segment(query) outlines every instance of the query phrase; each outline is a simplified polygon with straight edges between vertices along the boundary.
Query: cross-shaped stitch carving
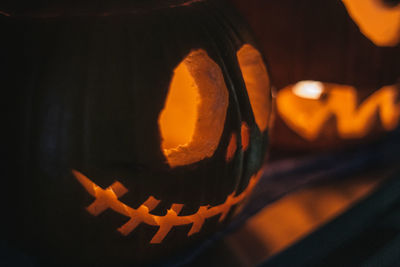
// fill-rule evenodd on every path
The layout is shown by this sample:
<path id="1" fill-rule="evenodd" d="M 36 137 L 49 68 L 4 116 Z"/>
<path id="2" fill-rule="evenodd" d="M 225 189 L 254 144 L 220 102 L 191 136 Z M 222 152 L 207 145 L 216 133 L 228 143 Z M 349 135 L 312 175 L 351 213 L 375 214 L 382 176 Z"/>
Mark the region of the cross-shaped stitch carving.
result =
<path id="1" fill-rule="evenodd" d="M 121 234 L 125 236 L 132 232 L 139 224 L 143 223 L 150 225 L 160 227 L 149 243 L 161 243 L 172 228 L 175 226 L 193 224 L 188 234 L 188 237 L 200 231 L 206 219 L 220 214 L 219 221 L 223 221 L 232 207 L 240 202 L 250 193 L 261 176 L 261 172 L 251 178 L 247 187 L 243 192 L 236 196 L 236 191 L 228 195 L 225 202 L 216 206 L 200 206 L 195 214 L 183 216 L 178 216 L 185 204 L 172 204 L 170 209 L 167 210 L 167 214 L 163 216 L 154 215 L 149 212 L 156 208 L 160 201 L 151 196 L 140 206 L 136 209 L 129 207 L 118 199 L 129 191 L 126 187 L 117 181 L 107 188 L 104 189 L 97 185 L 87 177 L 78 171 L 72 170 L 73 174 L 90 195 L 95 196 L 95 201 L 87 207 L 87 211 L 92 215 L 97 216 L 107 209 L 111 209 L 130 218 L 127 222 L 118 229 Z"/>

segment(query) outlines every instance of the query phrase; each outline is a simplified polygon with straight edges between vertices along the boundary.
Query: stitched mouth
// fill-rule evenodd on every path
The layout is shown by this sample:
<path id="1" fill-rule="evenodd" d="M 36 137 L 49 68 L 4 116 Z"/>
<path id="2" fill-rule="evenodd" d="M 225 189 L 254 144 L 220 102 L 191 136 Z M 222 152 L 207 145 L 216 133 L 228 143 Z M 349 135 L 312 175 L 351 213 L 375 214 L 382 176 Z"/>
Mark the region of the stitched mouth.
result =
<path id="1" fill-rule="evenodd" d="M 106 210 L 110 209 L 129 218 L 127 222 L 117 229 L 123 236 L 127 236 L 138 226 L 142 223 L 160 228 L 158 230 L 149 243 L 156 244 L 161 243 L 173 227 L 183 225 L 193 225 L 187 235 L 190 236 L 200 232 L 206 219 L 219 215 L 219 223 L 224 220 L 232 207 L 242 202 L 245 198 L 252 190 L 261 176 L 261 170 L 251 178 L 246 189 L 239 194 L 235 191 L 228 195 L 224 203 L 214 206 L 207 205 L 199 207 L 195 213 L 190 215 L 178 216 L 185 204 L 173 203 L 164 216 L 152 215 L 151 211 L 156 208 L 161 201 L 151 196 L 141 205 L 136 210 L 118 199 L 129 191 L 124 185 L 117 181 L 105 189 L 100 187 L 82 173 L 76 170 L 72 170 L 73 175 L 86 190 L 91 195 L 96 199 L 86 208 L 88 212 L 94 216 L 97 216 Z"/>

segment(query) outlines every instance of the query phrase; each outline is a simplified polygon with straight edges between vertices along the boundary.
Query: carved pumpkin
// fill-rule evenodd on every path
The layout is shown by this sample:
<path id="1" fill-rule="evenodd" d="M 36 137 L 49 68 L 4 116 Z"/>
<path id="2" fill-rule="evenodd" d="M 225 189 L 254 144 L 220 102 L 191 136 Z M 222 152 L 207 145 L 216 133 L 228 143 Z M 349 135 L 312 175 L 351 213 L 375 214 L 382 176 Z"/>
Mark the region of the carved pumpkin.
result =
<path id="1" fill-rule="evenodd" d="M 268 61 L 271 81 L 277 90 L 276 99 L 276 117 L 271 138 L 273 147 L 277 150 L 302 150 L 307 151 L 340 148 L 374 139 L 397 128 L 400 117 L 400 102 L 398 97 L 400 88 L 400 3 L 396 0 L 333 0 L 323 1 L 313 0 L 299 1 L 291 0 L 273 1 L 251 0 L 247 2 L 232 0 L 246 17 L 260 43 L 263 53 Z"/>
<path id="2" fill-rule="evenodd" d="M 256 184 L 266 148 L 270 107 L 269 77 L 261 55 L 238 18 L 224 3 L 203 1 L 179 1 L 121 4 L 116 0 L 111 8 L 87 9 L 83 6 L 57 6 L 25 12 L 2 11 L 1 21 L 7 30 L 2 46 L 9 51 L 7 72 L 3 73 L 3 87 L 16 92 L 20 113 L 14 114 L 22 136 L 17 147 L 20 154 L 14 176 L 11 194 L 16 201 L 12 203 L 13 217 L 8 233 L 15 246 L 42 262 L 71 264 L 75 263 L 119 265 L 127 263 L 147 263 L 156 261 L 197 243 L 223 226 Z"/>

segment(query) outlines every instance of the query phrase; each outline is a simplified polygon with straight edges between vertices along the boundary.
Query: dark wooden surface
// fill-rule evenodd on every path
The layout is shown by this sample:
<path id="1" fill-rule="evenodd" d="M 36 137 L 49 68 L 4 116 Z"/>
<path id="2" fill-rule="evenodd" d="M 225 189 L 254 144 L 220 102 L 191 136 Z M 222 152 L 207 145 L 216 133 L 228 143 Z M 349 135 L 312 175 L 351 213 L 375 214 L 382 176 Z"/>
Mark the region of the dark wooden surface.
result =
<path id="1" fill-rule="evenodd" d="M 390 169 L 379 169 L 351 177 L 349 181 L 353 180 L 360 186 L 374 180 L 380 180 L 381 184 L 375 186 L 372 191 L 358 199 L 354 205 L 354 201 L 348 203 L 348 210 L 332 220 L 323 223 L 322 227 L 315 229 L 312 233 L 292 244 L 286 249 L 277 254 L 269 253 L 259 236 L 253 234 L 249 231 L 238 231 L 217 242 L 187 266 L 254 266 L 258 265 L 267 266 L 395 266 L 400 263 L 400 171 L 393 165 Z M 326 182 L 315 185 L 310 190 L 318 191 L 318 189 L 327 184 Z M 343 183 L 339 186 L 345 191 L 347 183 Z M 347 186 L 354 186 L 354 183 L 348 182 Z M 238 241 L 240 245 L 240 253 L 238 253 Z M 336 187 L 332 183 L 332 188 Z"/>

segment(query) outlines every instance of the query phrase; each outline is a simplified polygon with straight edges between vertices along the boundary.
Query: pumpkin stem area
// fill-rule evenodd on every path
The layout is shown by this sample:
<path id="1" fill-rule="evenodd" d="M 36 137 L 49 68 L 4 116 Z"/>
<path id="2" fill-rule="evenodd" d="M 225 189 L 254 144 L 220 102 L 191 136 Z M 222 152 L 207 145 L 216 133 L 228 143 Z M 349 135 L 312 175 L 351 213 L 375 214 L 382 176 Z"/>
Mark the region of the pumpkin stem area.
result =
<path id="1" fill-rule="evenodd" d="M 229 98 L 227 88 L 220 68 L 207 54 L 204 50 L 199 49 L 192 52 L 175 68 L 164 107 L 160 114 L 158 122 L 161 136 L 161 148 L 167 160 L 168 164 L 172 167 L 190 164 L 212 156 L 218 146 L 224 127 Z"/>

